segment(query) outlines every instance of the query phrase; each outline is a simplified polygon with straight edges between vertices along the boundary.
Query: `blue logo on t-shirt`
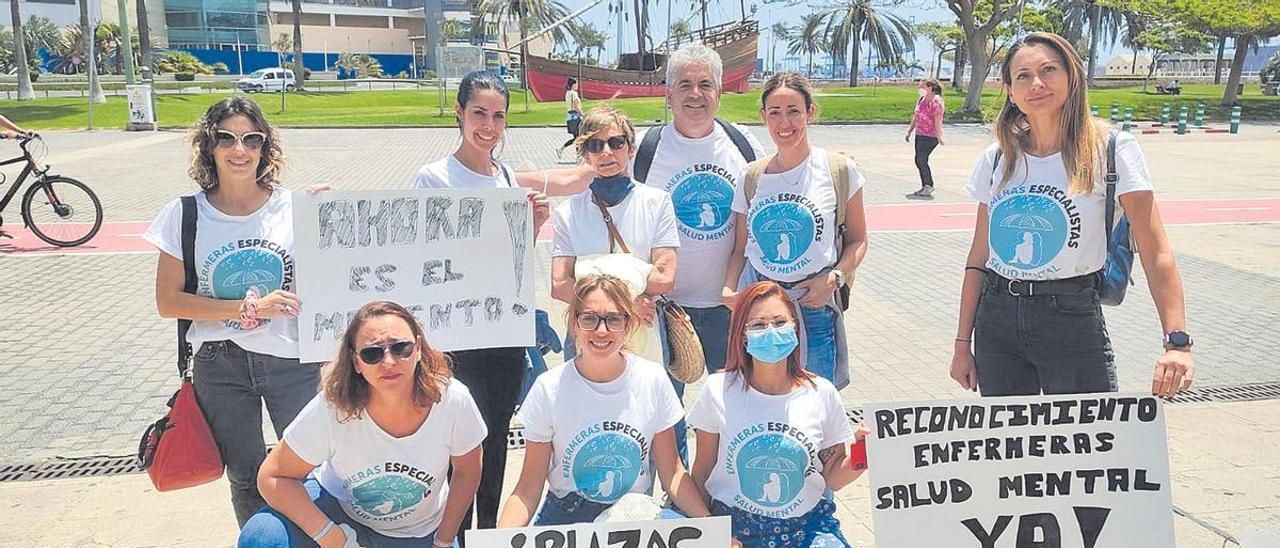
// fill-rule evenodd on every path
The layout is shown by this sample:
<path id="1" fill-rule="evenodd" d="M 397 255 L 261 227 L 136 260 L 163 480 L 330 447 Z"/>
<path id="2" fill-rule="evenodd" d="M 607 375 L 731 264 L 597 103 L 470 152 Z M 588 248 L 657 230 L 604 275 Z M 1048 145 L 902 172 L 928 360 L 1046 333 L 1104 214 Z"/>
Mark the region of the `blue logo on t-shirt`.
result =
<path id="1" fill-rule="evenodd" d="M 381 517 L 399 513 L 413 506 L 423 499 L 425 495 L 425 489 L 421 484 L 403 476 L 397 475 L 384 475 L 353 488 L 351 491 L 353 498 L 352 504 L 360 510 L 375 517 Z"/>
<path id="2" fill-rule="evenodd" d="M 284 263 L 278 254 L 261 249 L 250 248 L 237 250 L 224 258 L 212 270 L 212 290 L 214 298 L 236 300 L 243 299 L 249 287 L 256 288 L 260 296 L 264 296 L 272 291 L 282 288 L 284 277 Z"/>
<path id="3" fill-rule="evenodd" d="M 1040 195 L 1023 194 L 1006 199 L 996 206 L 991 214 L 989 231 L 990 245 L 1002 262 L 1011 267 L 1025 270 L 1038 268 L 1052 262 L 1063 249 L 1069 234 L 1067 218 L 1059 204 L 1051 198 Z"/>
<path id="4" fill-rule="evenodd" d="M 677 183 L 672 191 L 672 198 L 676 215 L 680 222 L 689 229 L 700 232 L 713 232 L 724 226 L 730 220 L 733 188 L 725 179 L 711 172 L 701 172 L 692 175 Z"/>
<path id="5" fill-rule="evenodd" d="M 804 485 L 808 457 L 805 448 L 793 438 L 779 434 L 765 434 L 751 439 L 738 451 L 735 462 L 740 491 L 749 499 L 765 508 L 775 508 L 787 505 L 799 494 Z"/>
<path id="6" fill-rule="evenodd" d="M 613 503 L 630 491 L 640 474 L 642 465 L 641 451 L 635 441 L 624 435 L 617 433 L 605 433 L 595 437 L 583 445 L 574 458 L 572 472 L 576 491 L 586 499 L 601 503 Z"/>
<path id="7" fill-rule="evenodd" d="M 758 244 L 764 259 L 769 262 L 780 265 L 788 265 L 803 257 L 815 238 L 815 223 L 813 215 L 808 209 L 795 202 L 778 202 L 762 207 L 751 220 L 751 232 Z"/>

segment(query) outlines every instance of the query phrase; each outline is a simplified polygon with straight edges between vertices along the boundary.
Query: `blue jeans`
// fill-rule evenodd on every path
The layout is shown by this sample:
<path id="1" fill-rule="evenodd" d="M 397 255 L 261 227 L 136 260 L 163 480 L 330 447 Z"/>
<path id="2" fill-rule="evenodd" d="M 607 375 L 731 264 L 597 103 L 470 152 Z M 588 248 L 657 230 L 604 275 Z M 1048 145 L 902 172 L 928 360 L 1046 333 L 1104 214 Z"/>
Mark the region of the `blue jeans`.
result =
<path id="1" fill-rule="evenodd" d="M 576 493 L 569 493 L 564 497 L 558 497 L 548 490 L 545 499 L 533 525 L 542 526 L 562 525 L 591 522 L 612 505 L 588 500 Z"/>
<path id="2" fill-rule="evenodd" d="M 264 507 L 250 518 L 241 531 L 238 542 L 238 548 L 308 548 L 318 546 L 310 537 L 287 518 L 270 507 Z M 346 524 L 356 531 L 358 541 L 361 546 L 377 548 L 403 548 L 431 546 L 434 540 L 434 532 L 424 537 L 401 538 L 382 535 L 353 519 L 343 511 L 336 498 L 322 488 L 314 478 L 308 478 L 304 483 L 304 487 L 314 503 L 326 516 L 337 524 Z M 454 546 L 458 545 L 455 539 Z"/>
<path id="3" fill-rule="evenodd" d="M 834 382 L 837 353 L 835 340 L 837 313 L 829 307 L 812 308 L 800 306 L 801 315 L 804 326 L 807 359 L 804 365 L 806 370 L 830 381 Z"/>
<path id="4" fill-rule="evenodd" d="M 264 400 L 277 437 L 281 437 L 285 428 L 317 393 L 320 379 L 319 363 L 302 364 L 296 359 L 276 357 L 245 350 L 228 340 L 203 343 L 193 358 L 193 381 L 198 401 L 209 425 L 226 468 L 235 515 L 240 527 L 265 504 L 257 489 L 257 472 L 266 455 L 262 429 L 262 408 Z"/>
<path id="5" fill-rule="evenodd" d="M 983 396 L 1000 396 L 1113 392 L 1118 389 L 1113 353 L 1099 301 L 1095 275 L 1057 282 L 1052 295 L 1037 293 L 1033 296 L 1016 296 L 1011 294 L 1006 282 L 990 275 L 980 299 L 975 319 L 974 354 L 979 388 Z"/>

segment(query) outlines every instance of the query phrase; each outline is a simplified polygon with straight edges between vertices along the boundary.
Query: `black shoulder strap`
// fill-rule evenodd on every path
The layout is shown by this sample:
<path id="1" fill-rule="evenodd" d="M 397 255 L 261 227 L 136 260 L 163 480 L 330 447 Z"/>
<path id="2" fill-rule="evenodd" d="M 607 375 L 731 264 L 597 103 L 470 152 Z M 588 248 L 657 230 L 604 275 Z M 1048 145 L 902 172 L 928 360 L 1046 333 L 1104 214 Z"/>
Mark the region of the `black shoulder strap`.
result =
<path id="1" fill-rule="evenodd" d="M 757 159 L 754 151 L 750 143 L 744 134 L 731 124 L 720 118 L 715 118 L 716 121 L 729 137 L 748 164 Z"/>
<path id="2" fill-rule="evenodd" d="M 645 183 L 658 146 L 661 138 L 661 134 L 665 126 L 653 126 L 646 133 L 638 149 L 633 176 L 638 182 Z"/>
<path id="3" fill-rule="evenodd" d="M 998 168 L 999 163 L 1002 157 L 1002 149 L 997 148 L 993 159 L 992 176 L 992 182 L 994 187 L 996 173 Z"/>
<path id="4" fill-rule="evenodd" d="M 181 197 L 182 213 L 182 236 L 181 241 L 184 276 L 184 292 L 192 294 L 196 293 L 197 283 L 195 264 L 195 241 L 197 226 L 197 211 L 195 195 Z M 177 365 L 180 378 L 184 378 L 188 370 L 193 352 L 191 345 L 186 340 L 186 335 L 192 324 L 190 319 L 178 319 L 178 342 Z"/>
<path id="5" fill-rule="evenodd" d="M 1106 188 L 1106 195 L 1105 218 L 1106 242 L 1110 245 L 1111 237 L 1116 215 L 1116 187 L 1118 180 L 1115 158 L 1116 141 L 1117 137 L 1115 131 L 1110 131 L 1107 138 L 1107 171 L 1105 176 Z"/>

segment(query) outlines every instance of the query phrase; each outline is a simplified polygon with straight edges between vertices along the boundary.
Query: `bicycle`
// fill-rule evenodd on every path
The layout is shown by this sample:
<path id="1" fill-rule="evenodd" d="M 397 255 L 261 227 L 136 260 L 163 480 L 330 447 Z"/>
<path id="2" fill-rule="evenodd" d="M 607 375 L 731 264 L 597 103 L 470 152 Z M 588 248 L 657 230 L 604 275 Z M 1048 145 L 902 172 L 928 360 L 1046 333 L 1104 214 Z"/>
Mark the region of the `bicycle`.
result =
<path id="1" fill-rule="evenodd" d="M 93 238 L 100 229 L 103 222 L 103 209 L 97 196 L 87 185 L 74 179 L 59 175 L 49 175 L 49 166 L 41 167 L 27 146 L 33 141 L 43 142 L 39 135 L 30 132 L 17 137 L 23 155 L 8 160 L 0 161 L 0 167 L 21 162 L 26 163 L 22 171 L 0 201 L 1 214 L 17 194 L 29 175 L 34 175 L 35 181 L 28 186 L 22 198 L 20 210 L 24 225 L 43 241 L 59 247 L 71 247 L 81 245 Z M 4 185 L 4 176 L 0 173 L 0 185 Z M 0 230 L 0 236 L 13 237 Z M 0 228 L 4 218 L 0 215 Z"/>

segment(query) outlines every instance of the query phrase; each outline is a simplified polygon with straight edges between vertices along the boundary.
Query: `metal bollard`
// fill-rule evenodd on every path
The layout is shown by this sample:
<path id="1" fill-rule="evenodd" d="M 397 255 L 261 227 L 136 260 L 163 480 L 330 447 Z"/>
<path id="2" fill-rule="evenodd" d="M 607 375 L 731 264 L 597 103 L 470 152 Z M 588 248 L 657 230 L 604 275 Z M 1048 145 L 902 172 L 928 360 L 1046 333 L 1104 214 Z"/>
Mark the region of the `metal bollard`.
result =
<path id="1" fill-rule="evenodd" d="M 1119 121 L 1120 107 L 1118 103 L 1113 102 L 1111 106 L 1111 113 L 1110 120 L 1113 124 Z"/>
<path id="2" fill-rule="evenodd" d="M 1242 107 L 1238 106 L 1234 106 L 1231 112 L 1230 131 L 1231 134 L 1238 134 L 1242 111 Z"/>
<path id="3" fill-rule="evenodd" d="M 1164 102 L 1162 107 L 1161 122 L 1161 126 L 1167 126 L 1170 121 L 1170 105 L 1168 102 Z"/>
<path id="4" fill-rule="evenodd" d="M 1179 108 L 1179 120 L 1176 133 L 1180 135 L 1184 135 L 1187 133 L 1187 129 L 1188 107 L 1184 105 Z"/>
<path id="5" fill-rule="evenodd" d="M 1100 114 L 1100 110 L 1098 106 L 1096 105 L 1092 105 L 1090 106 L 1091 114 L 1093 117 L 1098 117 Z"/>
<path id="6" fill-rule="evenodd" d="M 1204 125 L 1205 103 L 1198 103 L 1195 114 L 1194 125 L 1197 127 L 1203 127 Z"/>
<path id="7" fill-rule="evenodd" d="M 1133 107 L 1126 107 L 1124 111 L 1124 118 L 1123 120 L 1122 131 L 1127 132 L 1131 132 L 1133 113 Z"/>

